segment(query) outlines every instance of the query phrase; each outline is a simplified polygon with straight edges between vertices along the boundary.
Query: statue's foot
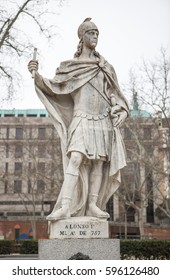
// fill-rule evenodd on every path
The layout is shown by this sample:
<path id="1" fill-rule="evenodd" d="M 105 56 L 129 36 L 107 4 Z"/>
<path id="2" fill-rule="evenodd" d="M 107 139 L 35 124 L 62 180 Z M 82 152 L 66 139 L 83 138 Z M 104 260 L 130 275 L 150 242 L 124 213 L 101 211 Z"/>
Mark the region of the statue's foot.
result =
<path id="1" fill-rule="evenodd" d="M 58 220 L 65 219 L 70 217 L 70 212 L 68 208 L 60 208 L 53 212 L 45 218 L 48 219 L 46 220 L 53 221 Z"/>
<path id="2" fill-rule="evenodd" d="M 92 206 L 91 204 L 86 212 L 86 216 L 90 216 L 102 219 L 107 219 L 111 216 L 106 212 L 101 210 L 94 204 Z"/>

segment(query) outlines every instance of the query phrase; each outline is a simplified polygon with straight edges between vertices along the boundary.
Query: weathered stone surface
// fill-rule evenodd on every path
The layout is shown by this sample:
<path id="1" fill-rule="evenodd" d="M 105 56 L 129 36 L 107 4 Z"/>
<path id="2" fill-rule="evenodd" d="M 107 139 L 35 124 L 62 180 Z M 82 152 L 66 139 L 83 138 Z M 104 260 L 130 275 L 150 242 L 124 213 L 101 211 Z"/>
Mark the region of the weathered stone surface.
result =
<path id="1" fill-rule="evenodd" d="M 109 198 L 116 192 L 120 185 L 120 171 L 126 164 L 126 155 L 119 128 L 128 116 L 129 107 L 125 98 L 119 87 L 114 69 L 96 50 L 98 39 L 99 31 L 96 25 L 90 21 L 92 18 L 86 18 L 81 24 L 78 29 L 79 39 L 78 47 L 73 59 L 61 62 L 56 72 L 54 79 L 48 79 L 39 74 L 38 69 L 38 63 L 34 58 L 29 62 L 28 67 L 29 71 L 34 74 L 35 82 L 35 88 L 38 96 L 45 106 L 60 137 L 62 144 L 63 168 L 65 172 L 63 184 L 55 205 L 53 211 L 47 216 L 47 220 L 53 222 L 59 220 L 66 219 L 72 216 L 92 216 L 97 218 L 108 219 L 110 215 L 105 210 Z"/>
<path id="2" fill-rule="evenodd" d="M 85 217 L 75 217 L 68 219 L 61 220 L 59 221 L 51 222 L 49 226 L 50 233 L 49 238 L 52 239 L 58 238 L 59 239 L 66 239 L 71 238 L 69 239 L 82 238 L 96 238 L 94 239 L 103 238 L 108 238 L 109 236 L 108 222 L 106 220 L 98 219 L 93 217 L 89 217 L 83 216 Z"/>
<path id="3" fill-rule="evenodd" d="M 82 254 L 89 258 L 89 259 L 96 260 L 119 260 L 120 258 L 120 240 L 118 239 L 63 239 L 56 239 L 52 240 L 39 240 L 39 259 L 44 260 L 67 260 L 77 254 L 79 255 Z"/>

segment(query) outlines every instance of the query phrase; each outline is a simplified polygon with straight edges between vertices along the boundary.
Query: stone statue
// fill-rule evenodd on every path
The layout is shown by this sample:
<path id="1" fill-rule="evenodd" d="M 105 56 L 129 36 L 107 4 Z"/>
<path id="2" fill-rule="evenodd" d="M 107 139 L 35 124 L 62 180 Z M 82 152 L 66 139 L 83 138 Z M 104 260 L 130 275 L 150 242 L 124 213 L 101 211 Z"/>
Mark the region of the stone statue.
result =
<path id="1" fill-rule="evenodd" d="M 63 159 L 64 175 L 64 181 L 58 198 L 51 214 L 47 216 L 47 220 L 53 221 L 68 218 L 72 216 L 89 216 L 104 219 L 108 219 L 109 215 L 106 211 L 106 204 L 109 199 L 118 188 L 121 180 L 120 171 L 126 164 L 125 151 L 119 128 L 127 117 L 129 109 L 128 104 L 119 87 L 116 75 L 114 69 L 95 49 L 98 41 L 99 31 L 96 25 L 88 17 L 78 28 L 79 43 L 73 59 L 62 62 L 57 70 L 53 79 L 47 79 L 41 76 L 38 72 L 38 62 L 33 60 L 29 62 L 28 68 L 31 73 L 34 71 L 36 92 L 45 106 L 58 133 L 61 140 L 61 146 Z"/>

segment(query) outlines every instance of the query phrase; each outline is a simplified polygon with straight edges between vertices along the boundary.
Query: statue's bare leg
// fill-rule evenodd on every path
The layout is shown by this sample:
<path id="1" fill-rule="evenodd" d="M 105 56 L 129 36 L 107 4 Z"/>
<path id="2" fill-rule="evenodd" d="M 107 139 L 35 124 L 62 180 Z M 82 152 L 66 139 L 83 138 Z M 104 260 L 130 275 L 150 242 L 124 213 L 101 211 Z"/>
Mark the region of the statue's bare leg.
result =
<path id="1" fill-rule="evenodd" d="M 55 206 L 51 214 L 47 216 L 47 220 L 56 220 L 68 218 L 70 217 L 70 206 L 73 195 L 73 191 L 77 183 L 79 175 L 79 169 L 83 159 L 83 154 L 82 154 L 78 152 L 72 152 L 66 172 L 65 177 L 62 188 L 61 207 L 59 208 Z"/>
<path id="2" fill-rule="evenodd" d="M 98 198 L 99 193 L 101 186 L 103 175 L 103 162 L 101 161 L 97 161 L 94 165 L 92 170 L 90 174 L 90 178 L 89 182 L 90 186 L 89 187 L 89 191 L 87 207 L 86 214 L 87 216 L 91 216 L 99 218 L 103 218 L 106 219 L 110 217 L 108 213 L 104 211 L 103 211 L 96 205 Z"/>

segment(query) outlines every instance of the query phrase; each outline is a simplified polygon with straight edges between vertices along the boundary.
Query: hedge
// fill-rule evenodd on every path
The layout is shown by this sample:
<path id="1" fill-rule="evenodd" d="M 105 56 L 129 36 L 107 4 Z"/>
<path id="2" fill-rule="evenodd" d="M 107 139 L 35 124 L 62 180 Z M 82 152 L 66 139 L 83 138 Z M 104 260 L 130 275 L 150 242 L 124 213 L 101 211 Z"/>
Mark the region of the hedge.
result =
<path id="1" fill-rule="evenodd" d="M 141 259 L 158 260 L 165 259 L 170 260 L 170 241 L 165 240 L 120 240 L 120 251 L 121 259 Z M 0 241 L 0 255 L 16 253 L 25 254 L 38 254 L 38 241 L 36 240 L 14 241 L 6 241 L 2 240 L 4 241 Z"/>
<path id="2" fill-rule="evenodd" d="M 38 254 L 38 241 L 32 240 L 28 240 L 26 241 L 22 241 L 21 245 L 21 249 L 20 253 L 23 254 Z"/>
<path id="3" fill-rule="evenodd" d="M 38 241 L 32 240 L 17 241 L 11 240 L 13 241 L 0 240 L 0 255 L 7 255 L 16 253 L 25 254 L 38 254 Z"/>
<path id="4" fill-rule="evenodd" d="M 121 240 L 120 245 L 121 260 L 122 259 L 141 259 L 145 260 L 146 259 L 153 260 L 170 259 L 170 241 L 164 240 L 127 240 Z"/>
<path id="5" fill-rule="evenodd" d="M 0 241 L 0 255 L 4 255 L 9 254 L 12 252 L 12 248 L 15 241 L 1 240 Z"/>

